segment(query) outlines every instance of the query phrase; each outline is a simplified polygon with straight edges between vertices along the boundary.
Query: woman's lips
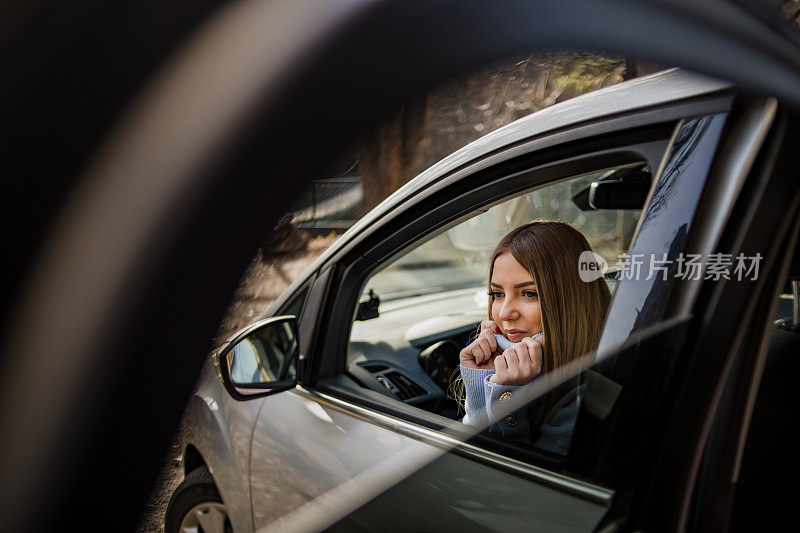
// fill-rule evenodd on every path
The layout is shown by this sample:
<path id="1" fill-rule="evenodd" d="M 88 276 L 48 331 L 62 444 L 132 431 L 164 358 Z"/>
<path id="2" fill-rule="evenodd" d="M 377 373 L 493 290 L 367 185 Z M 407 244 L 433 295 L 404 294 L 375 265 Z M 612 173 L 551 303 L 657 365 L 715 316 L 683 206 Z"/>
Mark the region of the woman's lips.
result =
<path id="1" fill-rule="evenodd" d="M 527 332 L 522 330 L 514 329 L 507 329 L 505 332 L 507 338 L 514 342 L 518 342 L 524 338 L 527 334 Z"/>

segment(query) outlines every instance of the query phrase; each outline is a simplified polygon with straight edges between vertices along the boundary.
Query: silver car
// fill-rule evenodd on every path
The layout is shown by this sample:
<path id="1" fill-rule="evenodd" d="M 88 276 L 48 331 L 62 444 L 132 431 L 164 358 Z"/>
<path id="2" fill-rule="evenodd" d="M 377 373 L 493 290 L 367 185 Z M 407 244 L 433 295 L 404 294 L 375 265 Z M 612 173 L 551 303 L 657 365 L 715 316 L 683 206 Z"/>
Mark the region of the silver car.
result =
<path id="1" fill-rule="evenodd" d="M 750 98 L 728 84 L 674 69 L 581 96 L 538 112 L 483 137 L 431 167 L 387 199 L 342 236 L 262 316 L 209 357 L 185 411 L 182 465 L 186 478 L 171 498 L 165 531 L 345 530 L 371 531 L 516 530 L 581 531 L 658 528 L 688 521 L 703 530 L 711 516 L 742 525 L 759 509 L 770 509 L 770 489 L 758 475 L 764 458 L 751 444 L 769 438 L 770 425 L 758 425 L 774 407 L 757 394 L 762 368 L 797 346 L 791 289 L 784 290 L 797 234 L 795 188 L 785 171 L 797 167 L 796 151 L 784 149 L 796 126 L 774 98 Z M 561 455 L 460 424 L 463 413 L 447 391 L 458 364 L 458 353 L 486 314 L 486 277 L 490 250 L 508 230 L 534 218 L 567 220 L 582 232 L 600 257 L 613 298 L 597 352 L 586 357 L 591 364 L 567 368 L 557 379 L 587 384 L 567 455 Z M 630 275 L 636 257 L 643 259 L 637 275 Z M 699 269 L 686 275 L 693 257 Z M 722 505 L 711 515 L 699 511 Z M 738 484 L 726 483 L 734 471 Z M 543 383 L 533 396 L 547 392 Z"/>

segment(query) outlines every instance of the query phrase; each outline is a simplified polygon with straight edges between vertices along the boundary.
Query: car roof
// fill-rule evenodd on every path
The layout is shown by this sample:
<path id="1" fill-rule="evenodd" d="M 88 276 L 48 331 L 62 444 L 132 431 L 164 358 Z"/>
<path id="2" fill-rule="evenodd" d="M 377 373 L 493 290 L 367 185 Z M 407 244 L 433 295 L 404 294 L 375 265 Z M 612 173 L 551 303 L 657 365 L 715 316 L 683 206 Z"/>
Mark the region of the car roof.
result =
<path id="1" fill-rule="evenodd" d="M 456 169 L 514 143 L 560 129 L 589 121 L 612 116 L 650 107 L 705 95 L 730 88 L 733 84 L 677 68 L 673 68 L 650 75 L 634 79 L 578 96 L 535 112 L 506 125 L 466 145 L 433 165 L 405 184 L 359 220 L 328 248 L 284 293 L 262 316 L 270 316 L 297 287 L 303 284 L 310 274 L 316 270 L 353 238 L 372 225 L 402 202 Z"/>

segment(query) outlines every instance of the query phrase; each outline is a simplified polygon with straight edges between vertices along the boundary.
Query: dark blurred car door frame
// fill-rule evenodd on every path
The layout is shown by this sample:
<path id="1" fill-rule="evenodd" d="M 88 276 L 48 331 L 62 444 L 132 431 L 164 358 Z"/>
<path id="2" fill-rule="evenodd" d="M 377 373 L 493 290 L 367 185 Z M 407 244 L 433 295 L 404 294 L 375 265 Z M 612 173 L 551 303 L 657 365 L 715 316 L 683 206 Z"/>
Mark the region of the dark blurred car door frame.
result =
<path id="1" fill-rule="evenodd" d="M 82 524 L 107 522 L 121 528 L 132 527 L 231 293 L 253 249 L 306 181 L 324 173 L 339 152 L 391 110 L 440 82 L 495 60 L 541 47 L 588 47 L 682 66 L 717 75 L 800 108 L 800 58 L 797 33 L 762 3 L 739 1 L 634 1 L 588 0 L 526 2 L 388 0 L 369 2 L 257 1 L 222 3 L 106 3 L 87 0 L 56 5 L 45 2 L 4 5 L 0 48 L 4 80 L 0 94 L 3 123 L 3 211 L 14 223 L 6 233 L 10 276 L 3 292 L 3 357 L 0 378 L 0 490 L 8 529 L 64 529 Z"/>

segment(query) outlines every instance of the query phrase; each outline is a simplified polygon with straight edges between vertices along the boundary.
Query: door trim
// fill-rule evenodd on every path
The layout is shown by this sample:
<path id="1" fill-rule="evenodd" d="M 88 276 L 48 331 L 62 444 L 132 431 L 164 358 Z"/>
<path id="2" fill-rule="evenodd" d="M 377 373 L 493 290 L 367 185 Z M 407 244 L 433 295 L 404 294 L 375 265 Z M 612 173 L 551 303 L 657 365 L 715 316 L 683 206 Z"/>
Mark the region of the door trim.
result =
<path id="1" fill-rule="evenodd" d="M 370 410 L 358 405 L 313 389 L 298 385 L 291 391 L 305 398 L 359 419 L 419 441 L 502 469 L 535 482 L 608 508 L 616 492 L 607 488 L 515 460 L 462 441 L 456 437 L 414 424 L 402 419 Z M 477 429 L 454 422 L 453 433 L 460 433 L 463 439 L 478 433 Z M 458 428 L 455 424 L 466 429 Z"/>

